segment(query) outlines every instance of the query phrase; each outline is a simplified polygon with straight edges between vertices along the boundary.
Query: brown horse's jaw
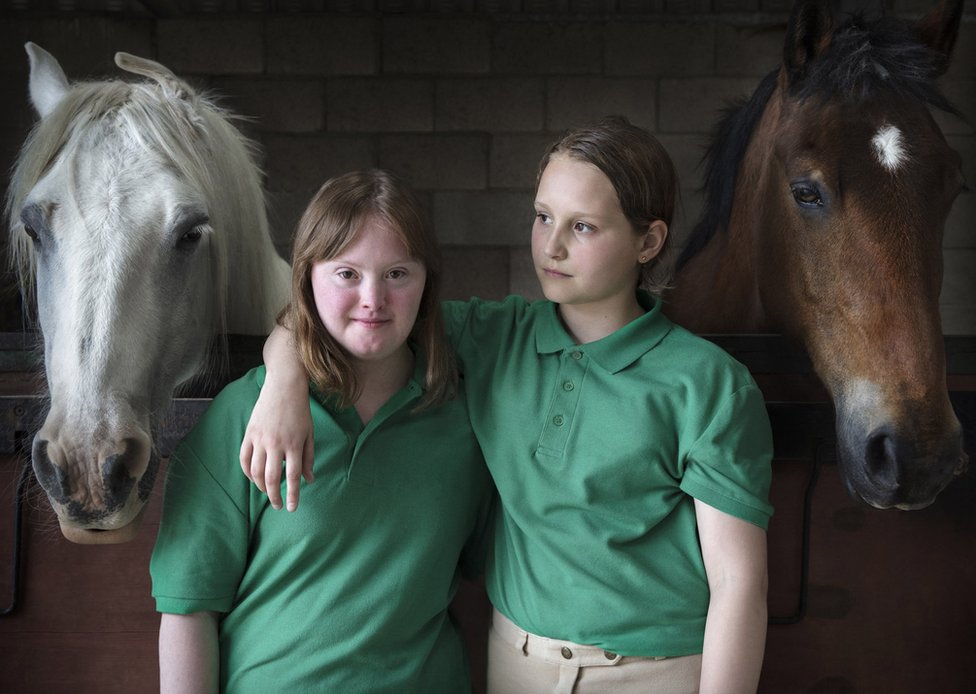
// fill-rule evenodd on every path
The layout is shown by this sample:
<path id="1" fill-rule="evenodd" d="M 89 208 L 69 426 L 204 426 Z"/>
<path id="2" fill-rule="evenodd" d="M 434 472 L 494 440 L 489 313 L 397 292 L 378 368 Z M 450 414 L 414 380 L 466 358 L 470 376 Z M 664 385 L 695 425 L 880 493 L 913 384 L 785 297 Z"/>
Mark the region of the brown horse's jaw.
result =
<path id="1" fill-rule="evenodd" d="M 62 534 L 68 540 L 77 544 L 93 545 L 98 544 L 121 544 L 133 540 L 139 533 L 145 511 L 145 505 L 127 525 L 114 529 L 100 529 L 82 528 L 67 524 L 59 518 L 59 523 Z"/>

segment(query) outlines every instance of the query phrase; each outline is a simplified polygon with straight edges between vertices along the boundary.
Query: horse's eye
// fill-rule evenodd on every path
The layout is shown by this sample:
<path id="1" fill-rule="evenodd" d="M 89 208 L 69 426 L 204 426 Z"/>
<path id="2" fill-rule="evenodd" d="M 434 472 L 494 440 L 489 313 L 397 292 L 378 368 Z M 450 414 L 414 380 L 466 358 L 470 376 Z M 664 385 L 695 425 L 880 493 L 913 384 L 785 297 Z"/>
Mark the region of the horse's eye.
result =
<path id="1" fill-rule="evenodd" d="M 819 192 L 814 186 L 795 184 L 791 186 L 791 190 L 794 200 L 801 206 L 807 208 L 818 208 L 823 206 L 823 200 Z"/>
<path id="2" fill-rule="evenodd" d="M 202 229 L 198 226 L 195 226 L 182 233 L 177 243 L 178 247 L 187 250 L 195 246 L 201 239 L 203 235 Z"/>
<path id="3" fill-rule="evenodd" d="M 39 244 L 40 242 L 39 237 L 37 233 L 31 225 L 24 223 L 24 231 L 35 244 Z"/>

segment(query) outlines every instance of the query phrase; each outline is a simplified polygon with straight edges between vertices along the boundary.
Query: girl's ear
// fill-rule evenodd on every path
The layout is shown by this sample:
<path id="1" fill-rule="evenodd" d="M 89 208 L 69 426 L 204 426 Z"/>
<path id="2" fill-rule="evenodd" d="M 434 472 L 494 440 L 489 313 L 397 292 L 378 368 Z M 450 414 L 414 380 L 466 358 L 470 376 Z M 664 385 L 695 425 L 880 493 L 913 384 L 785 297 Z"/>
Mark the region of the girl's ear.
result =
<path id="1" fill-rule="evenodd" d="M 663 220 L 656 220 L 650 224 L 647 231 L 642 237 L 641 246 L 639 250 L 639 262 L 643 264 L 652 260 L 659 254 L 663 247 L 668 235 L 668 226 Z"/>

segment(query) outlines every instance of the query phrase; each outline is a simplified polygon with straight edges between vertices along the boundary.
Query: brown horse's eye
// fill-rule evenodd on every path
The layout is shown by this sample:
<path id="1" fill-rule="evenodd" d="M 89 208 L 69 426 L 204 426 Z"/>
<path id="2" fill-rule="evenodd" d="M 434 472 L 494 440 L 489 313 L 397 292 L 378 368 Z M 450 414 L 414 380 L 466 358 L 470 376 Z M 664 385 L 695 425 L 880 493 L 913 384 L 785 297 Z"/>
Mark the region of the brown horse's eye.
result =
<path id="1" fill-rule="evenodd" d="M 823 200 L 817 188 L 809 185 L 795 184 L 791 186 L 791 190 L 794 200 L 801 206 L 807 208 L 818 208 L 823 206 Z"/>

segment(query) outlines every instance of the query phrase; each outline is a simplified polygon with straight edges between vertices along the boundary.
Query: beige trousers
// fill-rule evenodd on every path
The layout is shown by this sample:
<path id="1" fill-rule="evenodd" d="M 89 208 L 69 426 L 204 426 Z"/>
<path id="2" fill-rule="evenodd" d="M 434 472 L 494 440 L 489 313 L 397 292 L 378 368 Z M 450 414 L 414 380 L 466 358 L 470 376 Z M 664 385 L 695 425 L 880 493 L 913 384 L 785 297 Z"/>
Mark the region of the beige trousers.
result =
<path id="1" fill-rule="evenodd" d="M 537 636 L 524 631 L 494 609 L 489 633 L 487 687 L 488 694 L 691 694 L 698 691 L 701 668 L 701 654 L 664 658 L 622 656 L 596 647 Z"/>

